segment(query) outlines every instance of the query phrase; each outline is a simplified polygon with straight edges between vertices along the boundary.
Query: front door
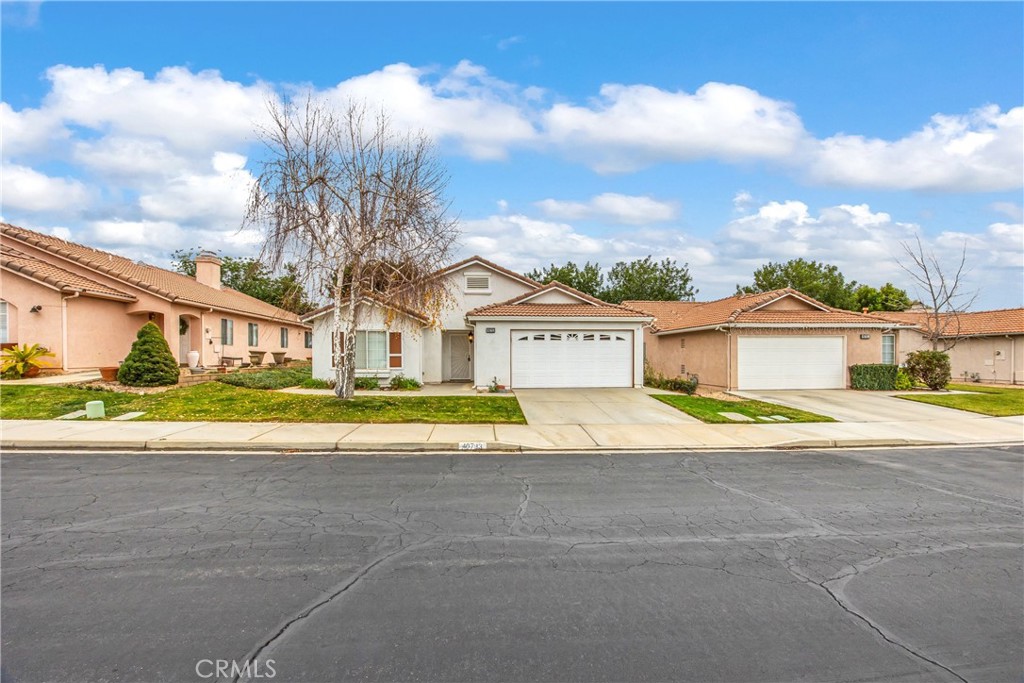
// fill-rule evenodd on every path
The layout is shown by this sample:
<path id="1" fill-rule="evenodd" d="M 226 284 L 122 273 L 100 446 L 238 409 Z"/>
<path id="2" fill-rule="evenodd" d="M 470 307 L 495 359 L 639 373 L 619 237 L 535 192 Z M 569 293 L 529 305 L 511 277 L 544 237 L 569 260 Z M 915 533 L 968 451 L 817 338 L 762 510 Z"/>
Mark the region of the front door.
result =
<path id="1" fill-rule="evenodd" d="M 467 334 L 452 334 L 449 339 L 450 359 L 450 379 L 453 381 L 468 381 L 472 380 L 472 358 L 471 347 Z"/>

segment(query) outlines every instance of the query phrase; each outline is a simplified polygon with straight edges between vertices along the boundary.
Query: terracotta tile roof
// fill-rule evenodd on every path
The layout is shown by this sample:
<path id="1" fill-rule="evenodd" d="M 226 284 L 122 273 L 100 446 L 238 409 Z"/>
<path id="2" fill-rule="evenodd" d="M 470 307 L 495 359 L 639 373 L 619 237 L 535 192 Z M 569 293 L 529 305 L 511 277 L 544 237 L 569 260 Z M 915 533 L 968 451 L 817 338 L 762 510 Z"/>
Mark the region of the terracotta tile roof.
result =
<path id="1" fill-rule="evenodd" d="M 121 291 L 39 259 L 7 245 L 0 245 L 0 265 L 12 271 L 50 285 L 64 292 L 78 292 L 83 295 L 131 301 L 138 300 L 134 295 Z"/>
<path id="2" fill-rule="evenodd" d="M 870 325 L 882 327 L 892 323 L 868 315 L 831 308 L 795 290 L 787 288 L 760 293 L 736 295 L 709 302 L 672 302 L 628 301 L 623 303 L 656 317 L 654 325 L 657 331 L 666 332 L 713 326 L 752 325 L 797 325 L 804 324 L 817 327 L 826 326 Z M 794 297 L 814 306 L 816 310 L 753 310 L 787 296 Z"/>
<path id="3" fill-rule="evenodd" d="M 171 301 L 180 301 L 232 312 L 296 324 L 302 324 L 297 315 L 229 288 L 216 289 L 202 284 L 183 274 L 131 260 L 114 254 L 8 224 L 0 222 L 0 233 L 3 237 L 44 250 L 62 259 L 77 263 Z"/>
<path id="4" fill-rule="evenodd" d="M 649 314 L 626 306 L 607 303 L 566 285 L 554 281 L 535 290 L 505 301 L 477 308 L 468 312 L 466 316 L 565 317 L 609 317 L 632 318 L 650 318 Z M 549 291 L 560 291 L 579 299 L 579 303 L 533 303 L 529 301 Z"/>
<path id="5" fill-rule="evenodd" d="M 1024 308 L 1015 308 L 985 311 L 965 312 L 954 315 L 948 314 L 942 316 L 941 321 L 945 329 L 945 336 L 976 336 L 1014 334 L 1024 334 Z M 880 312 L 873 314 L 877 317 L 914 325 L 924 331 L 927 327 L 927 319 L 930 313 L 925 311 L 908 311 L 904 312 Z"/>

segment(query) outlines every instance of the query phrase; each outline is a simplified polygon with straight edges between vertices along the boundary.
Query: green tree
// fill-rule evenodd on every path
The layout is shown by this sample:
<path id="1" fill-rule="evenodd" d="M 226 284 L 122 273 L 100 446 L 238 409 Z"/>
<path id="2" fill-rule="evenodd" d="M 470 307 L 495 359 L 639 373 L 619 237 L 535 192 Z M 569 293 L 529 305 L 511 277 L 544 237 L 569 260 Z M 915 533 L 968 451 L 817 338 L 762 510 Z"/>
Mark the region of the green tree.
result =
<path id="1" fill-rule="evenodd" d="M 867 309 L 871 311 L 906 311 L 912 303 L 906 291 L 896 287 L 890 283 L 886 283 L 882 288 L 877 289 L 868 285 L 862 285 L 856 289 L 855 296 L 857 310 Z"/>
<path id="2" fill-rule="evenodd" d="M 737 286 L 737 294 L 751 294 L 786 288 L 792 288 L 829 306 L 847 310 L 858 310 L 856 292 L 857 284 L 854 280 L 848 282 L 836 266 L 798 258 L 784 263 L 770 262 L 754 271 L 752 286 Z"/>
<path id="3" fill-rule="evenodd" d="M 620 303 L 626 300 L 651 300 L 668 301 L 693 300 L 697 291 L 692 285 L 692 278 L 688 270 L 687 264 L 677 265 L 675 260 L 667 258 L 659 262 L 649 256 L 645 258 L 628 262 L 618 262 L 611 269 L 608 276 L 608 285 L 599 298 L 612 303 Z"/>
<path id="4" fill-rule="evenodd" d="M 177 383 L 179 378 L 179 364 L 175 359 L 161 330 L 152 322 L 147 322 L 140 329 L 128 355 L 120 366 L 117 377 L 119 382 L 125 385 L 143 387 L 172 385 Z"/>
<path id="5" fill-rule="evenodd" d="M 601 298 L 604 287 L 604 278 L 598 264 L 588 262 L 581 268 L 571 261 L 562 266 L 552 264 L 543 270 L 535 269 L 525 274 L 529 278 L 545 284 L 556 281 L 574 288 L 591 296 Z"/>
<path id="6" fill-rule="evenodd" d="M 281 269 L 281 274 L 275 276 L 268 267 L 258 259 L 222 256 L 221 277 L 223 286 L 230 288 L 294 313 L 302 315 L 316 307 L 309 299 L 302 285 L 302 277 L 294 263 L 285 263 Z M 195 278 L 195 258 L 202 249 L 189 250 L 177 250 L 172 253 L 172 265 L 176 271 Z"/>

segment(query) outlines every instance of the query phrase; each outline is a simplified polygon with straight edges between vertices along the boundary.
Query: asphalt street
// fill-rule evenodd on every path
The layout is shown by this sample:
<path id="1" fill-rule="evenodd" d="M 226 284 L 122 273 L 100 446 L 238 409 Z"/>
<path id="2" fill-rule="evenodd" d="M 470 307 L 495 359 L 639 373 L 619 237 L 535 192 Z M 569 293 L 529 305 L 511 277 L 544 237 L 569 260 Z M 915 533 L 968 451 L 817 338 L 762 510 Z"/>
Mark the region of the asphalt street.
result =
<path id="1" fill-rule="evenodd" d="M 205 680 L 366 681 L 1013 681 L 1024 674 L 1023 451 L 1019 448 L 506 455 L 91 454 L 5 453 L 2 462 L 2 592 L 0 596 L 3 681 L 201 681 Z"/>

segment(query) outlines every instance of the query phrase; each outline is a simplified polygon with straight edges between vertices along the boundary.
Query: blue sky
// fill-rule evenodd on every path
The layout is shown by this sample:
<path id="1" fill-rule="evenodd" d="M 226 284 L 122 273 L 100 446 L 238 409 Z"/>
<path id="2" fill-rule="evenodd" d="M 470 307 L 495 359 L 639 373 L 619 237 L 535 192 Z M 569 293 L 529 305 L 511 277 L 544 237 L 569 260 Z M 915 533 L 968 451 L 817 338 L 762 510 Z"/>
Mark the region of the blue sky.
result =
<path id="1" fill-rule="evenodd" d="M 1022 304 L 1022 186 L 1024 182 L 1024 6 L 1020 3 L 225 3 L 45 3 L 2 4 L 3 220 L 164 265 L 171 250 L 201 245 L 234 255 L 255 254 L 259 239 L 238 231 L 246 187 L 261 153 L 251 134 L 268 98 L 309 86 L 335 103 L 356 97 L 389 109 L 396 124 L 424 130 L 435 137 L 452 177 L 451 198 L 463 224 L 464 248 L 519 270 L 569 260 L 612 263 L 651 254 L 688 263 L 702 299 L 728 295 L 762 263 L 801 257 L 834 263 L 859 282 L 910 284 L 895 263 L 900 241 L 919 235 L 942 259 L 953 259 L 965 244 L 980 307 L 1008 307 Z"/>

